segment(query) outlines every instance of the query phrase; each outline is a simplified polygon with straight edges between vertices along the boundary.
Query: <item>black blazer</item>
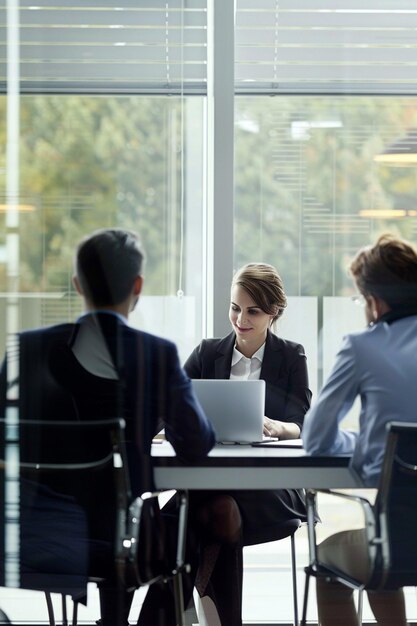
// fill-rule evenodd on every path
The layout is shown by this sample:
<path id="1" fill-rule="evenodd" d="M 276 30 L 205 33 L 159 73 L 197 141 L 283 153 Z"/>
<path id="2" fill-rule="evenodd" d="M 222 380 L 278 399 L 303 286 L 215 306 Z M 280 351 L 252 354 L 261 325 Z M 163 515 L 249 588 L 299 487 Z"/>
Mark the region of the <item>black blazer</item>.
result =
<path id="1" fill-rule="evenodd" d="M 272 419 L 296 423 L 301 430 L 305 414 L 309 408 L 312 394 L 308 386 L 308 377 L 306 357 L 303 346 L 293 342 L 285 340 L 268 331 L 261 371 L 260 378 L 266 381 L 265 415 Z M 221 339 L 204 339 L 194 350 L 183 366 L 190 378 L 209 378 L 228 379 L 230 375 L 232 354 L 235 343 L 235 332 Z"/>

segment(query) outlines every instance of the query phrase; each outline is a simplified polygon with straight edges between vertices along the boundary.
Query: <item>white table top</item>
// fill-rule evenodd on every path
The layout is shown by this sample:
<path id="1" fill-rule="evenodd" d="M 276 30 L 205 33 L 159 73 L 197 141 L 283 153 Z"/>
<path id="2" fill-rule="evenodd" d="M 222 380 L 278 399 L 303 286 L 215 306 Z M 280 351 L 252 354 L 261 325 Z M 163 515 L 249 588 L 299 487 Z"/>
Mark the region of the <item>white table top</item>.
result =
<path id="1" fill-rule="evenodd" d="M 349 469 L 349 457 L 344 456 L 332 457 L 310 457 L 301 449 L 269 447 L 254 447 L 243 445 L 217 445 L 207 457 L 193 464 L 186 464 L 177 458 L 170 444 L 165 443 L 152 445 L 155 484 L 157 488 L 172 489 L 176 488 L 193 489 L 267 489 L 290 488 L 351 488 L 361 486 L 357 478 Z"/>

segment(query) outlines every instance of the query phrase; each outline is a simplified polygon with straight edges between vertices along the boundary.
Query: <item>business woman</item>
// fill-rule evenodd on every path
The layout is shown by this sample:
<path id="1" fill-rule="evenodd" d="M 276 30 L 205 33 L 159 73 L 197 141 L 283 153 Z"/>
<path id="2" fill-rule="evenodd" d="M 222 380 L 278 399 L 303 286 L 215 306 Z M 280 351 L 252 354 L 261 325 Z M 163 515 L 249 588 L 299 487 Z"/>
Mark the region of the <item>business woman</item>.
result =
<path id="1" fill-rule="evenodd" d="M 271 331 L 275 323 L 283 313 L 287 303 L 281 278 L 273 266 L 260 263 L 251 263 L 241 268 L 233 277 L 229 313 L 232 332 L 224 338 L 203 340 L 186 361 L 184 368 L 191 378 L 250 379 L 263 379 L 266 383 L 264 433 L 282 439 L 300 438 L 304 417 L 310 405 L 311 395 L 308 385 L 307 364 L 303 346 L 280 338 Z M 200 595 L 210 595 L 216 607 L 223 626 L 241 626 L 242 575 L 243 576 L 242 546 L 276 540 L 280 536 L 279 531 L 282 523 L 292 518 L 307 519 L 302 491 L 282 489 L 274 491 L 192 492 L 190 503 L 190 523 L 201 537 L 200 560 L 196 583 Z"/>

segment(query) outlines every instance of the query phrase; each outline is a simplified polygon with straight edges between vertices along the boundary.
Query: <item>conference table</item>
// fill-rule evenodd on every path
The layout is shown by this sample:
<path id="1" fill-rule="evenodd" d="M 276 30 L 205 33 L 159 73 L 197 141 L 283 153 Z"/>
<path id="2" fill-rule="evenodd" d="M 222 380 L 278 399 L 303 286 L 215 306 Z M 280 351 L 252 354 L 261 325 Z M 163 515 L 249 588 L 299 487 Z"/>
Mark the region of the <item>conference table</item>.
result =
<path id="1" fill-rule="evenodd" d="M 219 444 L 204 458 L 193 464 L 187 464 L 178 459 L 169 443 L 165 442 L 152 445 L 152 451 L 155 485 L 159 489 L 251 489 L 303 488 L 308 489 L 353 488 L 361 486 L 359 479 L 349 468 L 350 457 L 346 456 L 324 456 L 312 457 L 307 455 L 302 448 L 283 443 L 279 448 L 277 444 L 266 444 L 262 446 L 240 445 L 225 445 Z"/>
<path id="2" fill-rule="evenodd" d="M 152 452 L 155 484 L 157 489 L 178 489 L 195 490 L 224 489 L 228 490 L 245 489 L 259 489 L 302 488 L 307 489 L 307 511 L 309 536 L 314 533 L 315 505 L 315 489 L 353 488 L 362 486 L 358 478 L 349 468 L 350 456 L 326 456 L 312 457 L 307 455 L 302 448 L 283 442 L 279 445 L 270 443 L 262 446 L 217 444 L 207 456 L 192 464 L 186 463 L 177 458 L 173 449 L 167 441 L 152 445 Z M 198 601 L 198 611 L 200 624 L 208 626 L 213 618 L 212 607 L 206 607 Z"/>

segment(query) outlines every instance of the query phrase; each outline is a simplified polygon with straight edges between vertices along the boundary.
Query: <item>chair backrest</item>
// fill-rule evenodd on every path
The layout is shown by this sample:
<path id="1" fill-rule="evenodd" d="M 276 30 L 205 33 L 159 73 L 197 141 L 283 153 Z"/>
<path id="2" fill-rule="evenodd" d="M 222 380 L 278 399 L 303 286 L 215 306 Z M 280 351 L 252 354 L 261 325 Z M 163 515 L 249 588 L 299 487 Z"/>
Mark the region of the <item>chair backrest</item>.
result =
<path id="1" fill-rule="evenodd" d="M 381 536 L 386 537 L 387 541 L 381 544 L 379 563 L 377 567 L 379 574 L 372 582 L 371 587 L 396 588 L 402 586 L 417 586 L 417 423 L 392 422 L 387 427 L 388 431 L 386 448 L 375 509 L 378 515 Z"/>
<path id="2" fill-rule="evenodd" d="M 7 513 L 2 519 L 3 525 L 0 531 L 3 538 L 8 524 L 7 537 L 17 531 L 16 555 L 9 551 L 11 547 L 4 540 L 0 542 L 3 584 L 7 584 L 6 573 L 11 560 L 18 558 L 18 587 L 70 593 L 75 597 L 83 595 L 89 574 L 106 575 L 116 569 L 117 555 L 121 550 L 121 539 L 124 535 L 126 510 L 131 498 L 124 449 L 124 422 L 120 419 L 87 421 L 33 420 L 0 420 L 2 487 L 5 497 Z"/>

